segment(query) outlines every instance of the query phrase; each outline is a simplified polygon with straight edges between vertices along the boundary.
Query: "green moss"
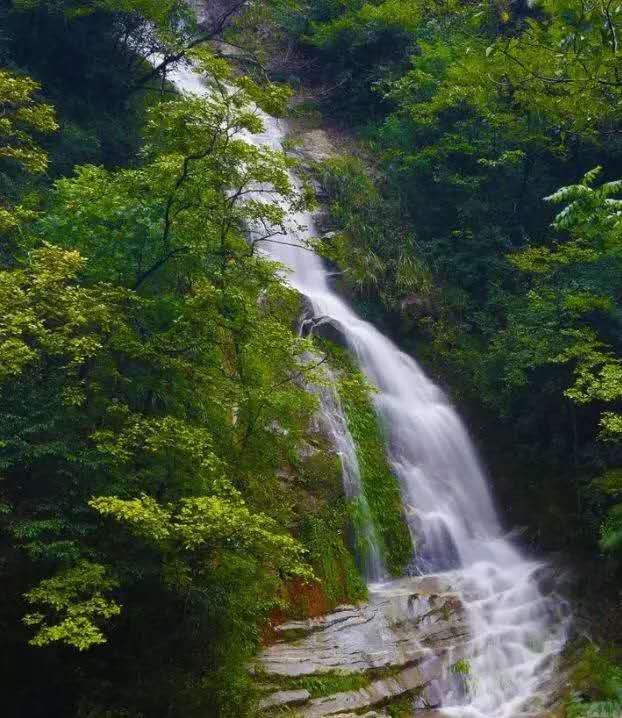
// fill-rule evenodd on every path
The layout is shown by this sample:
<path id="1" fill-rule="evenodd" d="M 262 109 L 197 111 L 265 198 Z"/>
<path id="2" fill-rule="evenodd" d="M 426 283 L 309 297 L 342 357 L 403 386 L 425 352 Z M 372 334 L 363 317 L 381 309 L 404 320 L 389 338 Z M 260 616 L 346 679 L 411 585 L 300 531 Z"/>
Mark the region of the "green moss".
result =
<path id="1" fill-rule="evenodd" d="M 387 706 L 387 711 L 391 718 L 410 718 L 413 713 L 413 700 L 410 694 L 401 698 Z"/>
<path id="2" fill-rule="evenodd" d="M 298 460 L 292 464 L 296 472 L 297 482 L 302 489 L 312 494 L 324 505 L 332 505 L 335 500 L 343 496 L 343 488 L 341 472 L 341 464 L 339 458 L 334 452 L 328 441 L 319 442 L 315 440 L 315 453 L 305 457 L 303 461 Z"/>
<path id="3" fill-rule="evenodd" d="M 330 607 L 346 602 L 354 602 L 367 599 L 367 589 L 359 573 L 352 554 L 349 550 L 346 542 L 349 520 L 345 502 L 341 500 L 332 506 L 325 509 L 321 514 L 309 516 L 303 528 L 302 539 L 309 552 L 309 558 L 316 574 L 321 582 L 323 592 Z"/>
<path id="4" fill-rule="evenodd" d="M 456 662 L 450 667 L 450 671 L 455 674 L 464 675 L 471 675 L 471 667 L 470 662 L 466 659 L 461 659 Z"/>
<path id="5" fill-rule="evenodd" d="M 331 363 L 339 374 L 338 391 L 345 411 L 349 429 L 355 442 L 363 489 L 380 544 L 381 551 L 387 568 L 392 575 L 401 575 L 412 557 L 412 541 L 405 519 L 398 481 L 392 471 L 386 457 L 386 442 L 371 400 L 372 388 L 363 375 L 354 365 L 346 351 L 325 340 L 317 340 L 322 349 L 328 353 Z"/>
<path id="6" fill-rule="evenodd" d="M 354 602 L 367 599 L 367 589 L 355 563 L 354 554 L 349 539 L 353 533 L 351 517 L 343 493 L 340 461 L 326 438 L 318 435 L 308 437 L 316 452 L 295 461 L 298 488 L 306 494 L 306 498 L 299 494 L 296 501 L 302 519 L 297 533 L 309 552 L 309 559 L 316 575 L 320 579 L 322 591 L 330 608 L 345 602 Z"/>
<path id="7" fill-rule="evenodd" d="M 326 696 L 341 692 L 352 691 L 369 686 L 375 681 L 386 680 L 400 673 L 404 667 L 388 667 L 371 669 L 363 672 L 349 673 L 338 671 L 334 671 L 318 674 L 292 677 L 261 673 L 255 674 L 256 682 L 270 687 L 270 691 L 275 690 L 275 685 L 280 690 L 292 690 L 305 689 L 309 691 L 312 697 Z M 418 690 L 408 691 L 407 705 L 412 706 L 412 696 Z M 394 705 L 402 704 L 399 700 Z"/>

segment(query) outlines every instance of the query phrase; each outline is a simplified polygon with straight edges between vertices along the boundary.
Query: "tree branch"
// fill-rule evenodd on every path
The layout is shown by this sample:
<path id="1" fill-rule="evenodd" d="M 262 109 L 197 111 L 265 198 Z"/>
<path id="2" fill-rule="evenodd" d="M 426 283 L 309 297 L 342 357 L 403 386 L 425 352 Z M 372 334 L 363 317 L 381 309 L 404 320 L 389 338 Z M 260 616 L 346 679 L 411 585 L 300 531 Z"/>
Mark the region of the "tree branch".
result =
<path id="1" fill-rule="evenodd" d="M 132 288 L 135 292 L 143 283 L 147 279 L 171 259 L 178 255 L 189 251 L 189 247 L 183 246 L 184 247 L 179 247 L 172 250 L 165 255 L 141 275 L 137 280 Z"/>
<path id="2" fill-rule="evenodd" d="M 144 87 L 146 83 L 159 76 L 170 65 L 184 59 L 189 50 L 201 44 L 218 39 L 222 34 L 231 20 L 243 7 L 246 3 L 246 0 L 240 0 L 235 3 L 219 17 L 215 21 L 211 27 L 189 40 L 187 44 L 180 50 L 164 56 L 163 60 L 151 70 L 142 77 L 130 88 L 130 92 L 134 92 Z"/>

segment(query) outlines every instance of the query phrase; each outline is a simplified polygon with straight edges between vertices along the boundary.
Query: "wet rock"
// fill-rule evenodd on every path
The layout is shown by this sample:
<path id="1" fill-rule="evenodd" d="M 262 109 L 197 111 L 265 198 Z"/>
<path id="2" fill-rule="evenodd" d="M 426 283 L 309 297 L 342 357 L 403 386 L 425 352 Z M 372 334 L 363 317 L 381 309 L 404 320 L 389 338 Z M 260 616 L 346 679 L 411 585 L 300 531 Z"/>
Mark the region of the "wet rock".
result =
<path id="1" fill-rule="evenodd" d="M 464 676 L 455 666 L 464 659 L 476 662 L 486 643 L 474 639 L 469 633 L 464 601 L 469 592 L 459 581 L 459 575 L 450 572 L 434 576 L 405 578 L 369 586 L 369 602 L 354 606 L 342 606 L 329 614 L 302 621 L 291 621 L 276 628 L 277 642 L 265 648 L 259 656 L 255 668 L 262 680 L 277 685 L 286 677 L 296 685 L 295 677 L 324 676 L 326 686 L 337 686 L 326 695 L 309 698 L 295 708 L 294 714 L 302 718 L 319 718 L 326 716 L 366 715 L 384 717 L 388 706 L 397 701 L 412 699 L 414 717 L 419 718 L 444 718 L 445 714 L 438 707 L 442 696 L 450 696 L 459 704 L 466 699 L 468 686 Z M 516 718 L 541 718 L 556 714 L 559 699 L 567 690 L 567 675 L 558 666 L 533 696 L 515 711 Z M 350 690 L 338 690 L 352 684 L 349 677 L 358 674 L 363 678 Z M 479 601 L 488 598 L 475 590 L 468 600 Z"/>
<path id="2" fill-rule="evenodd" d="M 343 332 L 340 326 L 333 322 L 323 321 L 323 319 L 319 319 L 313 324 L 312 332 L 314 335 L 322 337 L 330 341 L 334 344 L 343 348 L 347 348 L 347 341 Z"/>
<path id="3" fill-rule="evenodd" d="M 264 711 L 270 708 L 279 708 L 299 706 L 305 703 L 310 697 L 309 691 L 305 689 L 299 689 L 301 690 L 279 691 L 274 693 L 259 702 L 259 708 Z"/>
<path id="4" fill-rule="evenodd" d="M 464 644 L 467 634 L 462 607 L 447 581 L 438 577 L 410 578 L 370 587 L 369 603 L 353 606 L 341 606 L 330 614 L 302 621 L 291 621 L 275 628 L 280 640 L 260 653 L 255 669 L 264 677 L 278 683 L 278 677 L 292 678 L 309 676 L 362 674 L 369 683 L 355 690 L 341 691 L 307 700 L 295 710 L 297 715 L 308 718 L 346 714 L 354 711 L 359 715 L 370 709 L 372 714 L 385 715 L 383 707 L 407 695 L 422 696 L 422 706 L 434 705 L 430 698 L 434 696 L 433 683 L 446 679 L 450 666 L 465 655 Z"/>
<path id="5" fill-rule="evenodd" d="M 319 449 L 308 442 L 302 441 L 298 445 L 297 450 L 297 454 L 299 459 L 303 461 L 312 457 L 320 453 Z"/>
<path id="6" fill-rule="evenodd" d="M 309 181 L 314 191 L 316 199 L 321 203 L 327 203 L 330 199 L 328 194 L 324 187 L 315 179 L 311 179 L 307 181 Z"/>
<path id="7" fill-rule="evenodd" d="M 300 711 L 300 715 L 306 718 L 314 718 L 342 713 L 347 710 L 358 710 L 379 704 L 385 704 L 413 690 L 424 688 L 427 682 L 423 672 L 414 666 L 403 670 L 395 676 L 372 682 L 369 686 L 353 691 L 343 692 L 312 700 Z"/>
<path id="8" fill-rule="evenodd" d="M 293 152 L 307 161 L 312 162 L 322 162 L 336 155 L 337 151 L 327 132 L 319 128 L 313 129 L 306 129 L 295 136 L 299 144 Z"/>
<path id="9" fill-rule="evenodd" d="M 337 346 L 347 347 L 347 341 L 342 329 L 338 323 L 329 320 L 325 317 L 318 317 L 307 315 L 303 320 L 301 324 L 301 336 L 306 337 L 312 334 L 327 339 Z"/>
<path id="10" fill-rule="evenodd" d="M 355 606 L 344 606 L 336 608 L 332 613 L 318 617 L 297 621 L 292 621 L 275 626 L 274 630 L 279 633 L 293 632 L 300 633 L 309 633 L 316 630 L 322 630 L 338 624 L 353 620 L 355 621 L 360 618 L 362 614 L 361 609 Z"/>
<path id="11" fill-rule="evenodd" d="M 558 581 L 558 577 L 554 566 L 550 564 L 545 564 L 537 569 L 533 574 L 533 578 L 537 585 L 539 590 L 543 596 L 547 596 L 557 589 Z"/>

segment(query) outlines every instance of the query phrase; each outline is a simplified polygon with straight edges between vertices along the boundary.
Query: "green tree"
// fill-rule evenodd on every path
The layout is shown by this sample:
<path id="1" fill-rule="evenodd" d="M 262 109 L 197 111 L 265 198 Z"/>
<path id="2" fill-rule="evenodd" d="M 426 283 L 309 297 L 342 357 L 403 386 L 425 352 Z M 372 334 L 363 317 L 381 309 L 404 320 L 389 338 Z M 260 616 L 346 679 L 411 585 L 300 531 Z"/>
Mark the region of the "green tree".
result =
<path id="1" fill-rule="evenodd" d="M 163 102 L 149 112 L 143 161 L 135 168 L 112 171 L 92 166 L 78 167 L 74 177 L 57 181 L 45 213 L 31 225 L 21 244 L 25 259 L 0 273 L 0 362 L 3 565 L 13 584 L 4 598 L 4 616 L 21 604 L 32 646 L 61 657 L 64 680 L 77 679 L 82 697 L 58 697 L 61 713 L 119 710 L 156 715 L 199 715 L 209 706 L 220 715 L 241 715 L 250 696 L 244 665 L 258 642 L 260 628 L 285 577 L 312 578 L 301 544 L 291 537 L 292 519 L 273 496 L 284 492 L 276 475 L 305 438 L 315 402 L 302 381 L 314 377 L 308 342 L 294 335 L 290 323 L 299 301 L 282 283 L 276 266 L 256 249 L 278 238 L 288 208 L 304 205 L 289 181 L 290 161 L 280 152 L 251 146 L 243 135 L 263 128 L 254 103 L 274 110 L 285 98 L 278 88 L 261 89 L 245 78 L 233 78 L 222 62 L 205 53 L 196 58 L 212 84 L 208 100 L 190 96 Z M 95 667 L 103 660 L 134 666 L 134 681 L 102 683 Z M 65 654 L 62 644 L 85 651 L 106 642 L 107 659 Z M 172 658 L 166 666 L 153 659 L 155 647 Z M 259 228 L 250 244 L 246 239 L 249 222 Z M 12 646 L 24 638 L 13 628 Z"/>
<path id="2" fill-rule="evenodd" d="M 39 85 L 30 78 L 0 69 L 0 188 L 4 197 L 0 202 L 0 260 L 2 264 L 11 262 L 16 249 L 16 237 L 22 224 L 33 220 L 36 216 L 37 199 L 36 194 L 21 201 L 19 196 L 25 194 L 24 188 L 28 186 L 31 176 L 44 173 L 48 165 L 48 156 L 36 139 L 59 129 L 52 106 L 40 102 L 37 97 Z"/>
<path id="3" fill-rule="evenodd" d="M 20 76 L 5 70 L 0 70 L 0 159 L 13 161 L 30 173 L 44 172 L 47 167 L 47 157 L 45 152 L 35 141 L 32 136 L 32 132 L 49 133 L 57 129 L 54 112 L 49 105 L 38 102 L 33 95 L 40 89 L 38 84 L 28 77 Z"/>

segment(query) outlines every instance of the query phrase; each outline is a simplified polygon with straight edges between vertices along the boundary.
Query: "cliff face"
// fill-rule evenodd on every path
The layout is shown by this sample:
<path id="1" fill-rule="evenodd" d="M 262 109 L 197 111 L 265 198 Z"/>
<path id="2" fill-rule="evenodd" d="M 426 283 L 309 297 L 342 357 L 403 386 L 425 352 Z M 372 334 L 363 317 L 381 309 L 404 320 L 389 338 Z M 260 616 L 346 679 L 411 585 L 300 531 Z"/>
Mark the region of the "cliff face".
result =
<path id="1" fill-rule="evenodd" d="M 466 581 L 464 572 L 454 570 L 428 577 L 409 577 L 369 586 L 369 603 L 341 606 L 317 618 L 282 623 L 274 628 L 274 642 L 261 653 L 253 667 L 261 694 L 260 707 L 269 715 L 282 710 L 311 718 L 335 715 L 411 715 L 415 709 L 417 714 L 440 715 L 550 716 L 564 691 L 565 673 L 557 667 L 557 649 L 544 649 L 553 632 L 541 615 L 540 608 L 551 609 L 551 621 L 563 623 L 567 615 L 564 602 L 553 595 L 556 580 L 545 586 L 536 564 L 526 567 L 528 588 L 522 593 L 514 576 L 506 585 L 501 564 L 498 572 L 489 566 L 488 580 Z M 335 154 L 334 144 L 325 131 L 316 127 L 312 129 L 294 128 L 287 139 L 307 169 Z M 478 710 L 463 707 L 472 697 L 494 694 L 496 689 L 489 681 L 517 685 L 499 710 Z M 466 462 L 451 483 L 455 485 L 465 480 Z M 340 325 L 344 329 L 359 320 L 349 314 Z M 449 465 L 442 462 L 440 475 L 446 477 Z M 440 704 L 454 707 L 452 711 L 441 713 Z M 486 662 L 485 655 L 500 657 Z M 419 484 L 426 478 L 418 473 Z"/>

